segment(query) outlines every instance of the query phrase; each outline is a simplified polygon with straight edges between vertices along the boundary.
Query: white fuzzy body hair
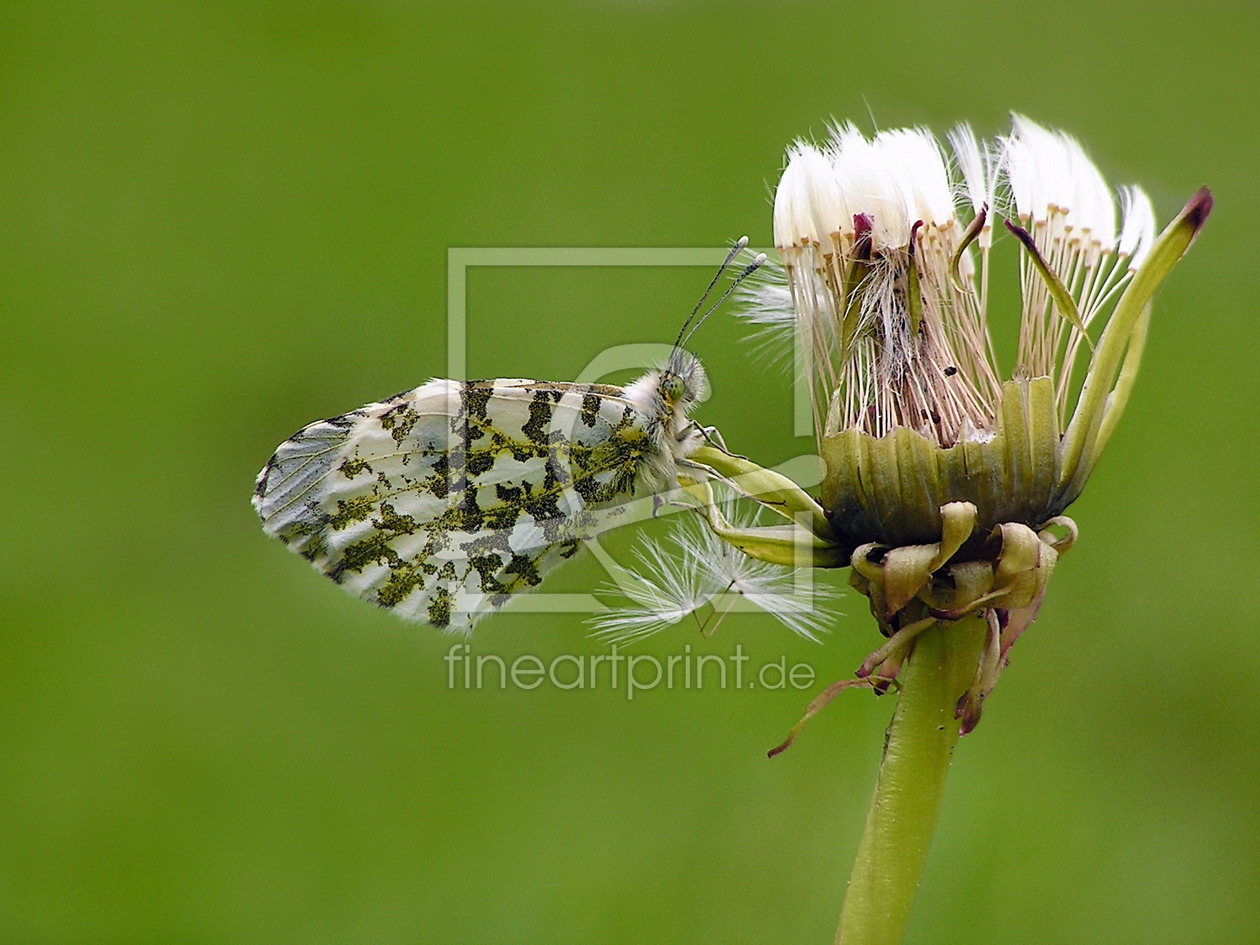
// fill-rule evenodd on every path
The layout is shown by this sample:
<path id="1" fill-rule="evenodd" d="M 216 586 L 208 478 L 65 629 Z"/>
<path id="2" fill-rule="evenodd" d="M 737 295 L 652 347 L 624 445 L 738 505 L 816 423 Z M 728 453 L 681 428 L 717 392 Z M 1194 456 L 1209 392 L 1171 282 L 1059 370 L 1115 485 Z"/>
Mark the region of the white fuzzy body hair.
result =
<path id="1" fill-rule="evenodd" d="M 692 425 L 688 415 L 698 404 L 707 398 L 710 390 L 706 372 L 697 357 L 680 349 L 676 349 L 664 367 L 650 371 L 624 388 L 625 397 L 642 416 L 645 428 L 659 446 L 662 460 L 668 458 L 670 470 L 662 470 L 668 479 L 674 478 L 673 461 L 684 459 L 704 442 L 703 434 Z"/>

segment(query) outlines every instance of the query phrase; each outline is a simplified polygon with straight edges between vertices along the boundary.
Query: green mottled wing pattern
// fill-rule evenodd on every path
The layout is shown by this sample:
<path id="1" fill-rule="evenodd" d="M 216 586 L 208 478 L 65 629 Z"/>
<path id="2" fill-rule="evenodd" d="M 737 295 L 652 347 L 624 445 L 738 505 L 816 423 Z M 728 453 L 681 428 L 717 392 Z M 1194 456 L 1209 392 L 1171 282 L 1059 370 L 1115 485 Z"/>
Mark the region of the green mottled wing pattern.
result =
<path id="1" fill-rule="evenodd" d="M 649 432 L 650 424 L 618 387 L 502 380 L 471 382 L 437 380 L 345 415 L 311 424 L 282 444 L 258 476 L 254 503 L 265 528 L 350 593 L 389 609 L 405 619 L 425 621 L 442 628 L 465 629 L 518 594 L 537 586 L 547 571 L 576 553 L 581 541 L 604 529 L 643 488 L 644 477 L 658 462 L 660 449 Z"/>

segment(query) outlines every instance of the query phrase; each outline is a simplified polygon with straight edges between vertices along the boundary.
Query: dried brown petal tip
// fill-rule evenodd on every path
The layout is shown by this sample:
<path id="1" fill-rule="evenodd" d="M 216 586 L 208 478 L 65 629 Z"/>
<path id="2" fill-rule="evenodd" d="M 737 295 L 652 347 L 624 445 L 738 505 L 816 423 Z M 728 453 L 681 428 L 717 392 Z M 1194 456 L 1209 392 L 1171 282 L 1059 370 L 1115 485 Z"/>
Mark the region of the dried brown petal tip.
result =
<path id="1" fill-rule="evenodd" d="M 1195 194 L 1187 204 L 1183 211 L 1184 218 L 1193 226 L 1196 233 L 1202 228 L 1214 205 L 1214 198 L 1209 188 L 1203 185 Z"/>

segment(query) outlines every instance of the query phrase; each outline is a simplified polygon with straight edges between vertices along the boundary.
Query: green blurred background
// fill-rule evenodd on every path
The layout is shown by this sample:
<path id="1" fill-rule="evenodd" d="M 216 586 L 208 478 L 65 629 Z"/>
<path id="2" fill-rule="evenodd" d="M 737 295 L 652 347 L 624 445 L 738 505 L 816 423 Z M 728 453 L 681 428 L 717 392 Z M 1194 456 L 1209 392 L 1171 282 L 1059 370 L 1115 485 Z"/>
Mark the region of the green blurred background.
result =
<path id="1" fill-rule="evenodd" d="M 783 758 L 765 759 L 808 701 L 803 692 L 668 692 L 448 691 L 444 637 L 351 599 L 262 534 L 248 501 L 257 469 L 294 428 L 445 373 L 446 249 L 463 246 L 717 246 L 742 234 L 770 242 L 769 192 L 786 142 L 837 117 L 945 129 L 962 118 L 991 135 L 1012 108 L 1079 134 L 1113 182 L 1142 181 L 1166 221 L 1201 182 L 1217 193 L 1213 220 L 1159 298 L 1142 380 L 1107 456 L 1074 513 L 1084 532 L 974 735 L 962 742 L 908 941 L 916 943 L 1171 943 L 1260 941 L 1260 691 L 1256 223 L 1260 216 L 1260 8 L 1255 3 L 793 4 L 622 2 L 432 6 L 400 2 L 10 3 L 0 6 L 0 616 L 0 939 L 7 942 L 829 942 L 873 781 L 891 703 L 856 694 L 833 705 Z M 570 379 L 607 345 L 667 341 L 709 276 L 707 269 L 475 269 L 468 277 L 469 374 Z M 791 434 L 791 394 L 782 375 L 749 365 L 734 319 L 721 318 L 696 337 L 716 392 L 701 414 L 736 448 L 775 463 L 810 448 Z M 684 624 L 640 647 L 640 653 L 716 652 L 812 663 L 822 684 L 849 673 L 878 640 L 862 599 L 849 594 L 825 647 L 799 641 L 765 617 L 734 617 L 708 642 Z M 505 615 L 484 622 L 472 641 L 477 653 L 602 653 L 576 616 Z M 559 582 L 578 590 L 600 577 L 588 559 Z"/>

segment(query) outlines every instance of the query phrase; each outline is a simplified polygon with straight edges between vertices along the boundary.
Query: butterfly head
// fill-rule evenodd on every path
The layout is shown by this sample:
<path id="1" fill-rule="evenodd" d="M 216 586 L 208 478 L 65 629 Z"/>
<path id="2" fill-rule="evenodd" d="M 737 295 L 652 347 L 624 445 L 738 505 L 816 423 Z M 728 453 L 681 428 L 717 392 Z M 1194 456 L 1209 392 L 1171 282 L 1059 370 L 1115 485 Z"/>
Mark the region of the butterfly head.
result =
<path id="1" fill-rule="evenodd" d="M 706 373 L 698 358 L 677 347 L 663 366 L 646 374 L 625 389 L 628 398 L 638 406 L 642 414 L 652 419 L 655 426 L 668 436 L 675 434 L 688 424 L 687 417 L 698 404 L 708 399 L 710 388 Z"/>
<path id="2" fill-rule="evenodd" d="M 686 351 L 676 348 L 664 369 L 659 374 L 658 391 L 664 406 L 672 413 L 684 418 L 694 407 L 708 398 L 710 391 L 707 375 L 698 358 Z"/>
<path id="3" fill-rule="evenodd" d="M 687 417 L 694 407 L 708 398 L 710 391 L 707 375 L 699 360 L 684 348 L 697 330 L 713 313 L 740 283 L 762 265 L 767 257 L 759 253 L 740 271 L 720 298 L 701 315 L 702 308 L 728 266 L 747 246 L 747 237 L 743 237 L 734 244 L 703 295 L 682 326 L 668 361 L 661 368 L 646 375 L 626 389 L 627 394 L 639 407 L 676 455 L 684 455 L 703 438 Z"/>

